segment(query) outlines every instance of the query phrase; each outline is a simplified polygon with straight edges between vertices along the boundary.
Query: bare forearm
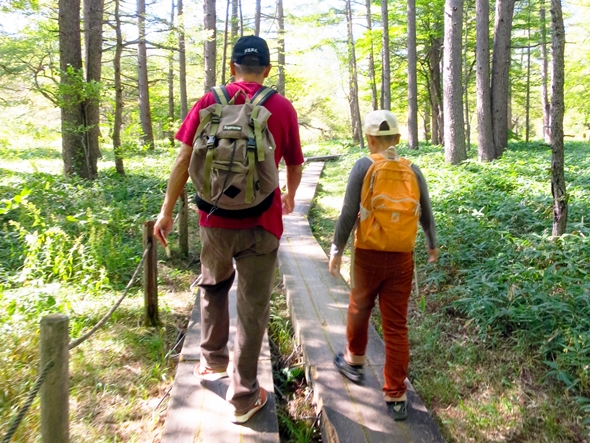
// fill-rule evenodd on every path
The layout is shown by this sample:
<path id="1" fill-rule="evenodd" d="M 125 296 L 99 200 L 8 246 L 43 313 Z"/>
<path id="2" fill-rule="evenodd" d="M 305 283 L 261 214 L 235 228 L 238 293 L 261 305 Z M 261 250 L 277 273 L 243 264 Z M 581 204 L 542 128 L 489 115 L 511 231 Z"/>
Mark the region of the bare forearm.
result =
<path id="1" fill-rule="evenodd" d="M 296 165 L 294 166 L 286 166 L 286 193 L 291 196 L 295 196 L 297 190 L 301 181 L 302 175 L 302 169 L 303 169 L 302 165 Z"/>
<path id="2" fill-rule="evenodd" d="M 168 215 L 172 215 L 174 206 L 186 183 L 189 177 L 188 169 L 192 152 L 192 147 L 183 143 L 180 151 L 171 171 L 167 187 L 165 198 L 161 210 L 161 214 Z"/>

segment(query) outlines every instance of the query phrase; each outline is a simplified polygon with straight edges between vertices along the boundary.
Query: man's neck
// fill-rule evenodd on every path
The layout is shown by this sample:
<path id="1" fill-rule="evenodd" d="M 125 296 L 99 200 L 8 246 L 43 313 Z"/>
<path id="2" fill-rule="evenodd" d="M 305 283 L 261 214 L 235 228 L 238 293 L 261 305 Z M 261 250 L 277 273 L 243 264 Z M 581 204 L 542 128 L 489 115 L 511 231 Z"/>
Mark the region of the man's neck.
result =
<path id="1" fill-rule="evenodd" d="M 250 82 L 257 83 L 261 85 L 263 84 L 264 80 L 264 76 L 258 75 L 247 75 L 241 74 L 243 75 L 236 75 L 235 78 L 234 78 L 236 82 Z"/>

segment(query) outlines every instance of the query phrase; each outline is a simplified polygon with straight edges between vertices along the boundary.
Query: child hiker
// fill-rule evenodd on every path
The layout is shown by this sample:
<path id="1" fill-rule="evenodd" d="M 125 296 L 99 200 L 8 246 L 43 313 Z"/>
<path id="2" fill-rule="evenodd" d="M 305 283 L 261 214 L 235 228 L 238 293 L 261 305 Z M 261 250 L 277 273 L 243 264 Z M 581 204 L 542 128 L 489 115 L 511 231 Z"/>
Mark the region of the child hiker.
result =
<path id="1" fill-rule="evenodd" d="M 435 225 L 426 182 L 419 168 L 397 154 L 395 147 L 400 141 L 398 122 L 394 114 L 386 110 L 378 110 L 367 114 L 363 127 L 371 155 L 358 160 L 351 170 L 343 205 L 336 227 L 329 262 L 330 273 L 336 277 L 339 273 L 343 252 L 353 227 L 357 224 L 352 262 L 350 299 L 347 315 L 347 349 L 334 355 L 334 365 L 342 375 L 357 383 L 362 383 L 370 316 L 378 295 L 385 346 L 385 358 L 383 396 L 393 420 L 405 420 L 408 412 L 405 381 L 409 359 L 409 347 L 406 321 L 414 267 L 413 251 L 419 222 L 426 236 L 430 263 L 438 259 Z"/>

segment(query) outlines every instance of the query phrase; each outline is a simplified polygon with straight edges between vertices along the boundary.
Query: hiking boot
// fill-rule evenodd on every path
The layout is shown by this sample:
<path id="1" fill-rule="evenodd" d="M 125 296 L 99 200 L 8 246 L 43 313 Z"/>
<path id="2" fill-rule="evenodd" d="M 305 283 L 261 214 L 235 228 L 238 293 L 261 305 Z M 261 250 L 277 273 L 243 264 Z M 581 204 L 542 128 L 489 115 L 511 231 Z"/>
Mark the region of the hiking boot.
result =
<path id="1" fill-rule="evenodd" d="M 256 412 L 263 408 L 267 401 L 268 397 L 266 390 L 261 387 L 259 389 L 259 397 L 255 403 L 246 411 L 240 414 L 234 413 L 232 420 L 233 423 L 240 424 L 244 423 L 250 419 Z"/>
<path id="2" fill-rule="evenodd" d="M 341 352 L 336 354 L 335 354 L 333 362 L 339 373 L 355 383 L 362 383 L 364 378 L 363 367 L 362 365 L 351 365 L 346 362 L 344 358 L 344 354 Z"/>
<path id="3" fill-rule="evenodd" d="M 393 402 L 386 402 L 390 416 L 396 421 L 400 421 L 406 419 L 408 414 L 407 411 L 407 401 L 395 401 Z"/>
<path id="4" fill-rule="evenodd" d="M 204 380 L 211 381 L 215 381 L 224 378 L 228 376 L 226 369 L 212 369 L 198 363 L 195 367 L 193 372 L 196 377 Z"/>

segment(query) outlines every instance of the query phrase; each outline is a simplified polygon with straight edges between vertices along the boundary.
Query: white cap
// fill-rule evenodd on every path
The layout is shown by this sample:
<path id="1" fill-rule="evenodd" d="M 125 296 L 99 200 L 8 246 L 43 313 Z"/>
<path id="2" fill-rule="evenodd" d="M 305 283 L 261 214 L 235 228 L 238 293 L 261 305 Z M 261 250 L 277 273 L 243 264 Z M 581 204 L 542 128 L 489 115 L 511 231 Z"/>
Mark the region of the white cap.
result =
<path id="1" fill-rule="evenodd" d="M 382 136 L 400 134 L 399 129 L 398 122 L 395 116 L 391 111 L 385 110 L 378 110 L 368 113 L 365 119 L 363 129 L 365 134 L 373 136 Z M 389 129 L 380 129 L 384 122 L 388 125 L 384 125 Z"/>

